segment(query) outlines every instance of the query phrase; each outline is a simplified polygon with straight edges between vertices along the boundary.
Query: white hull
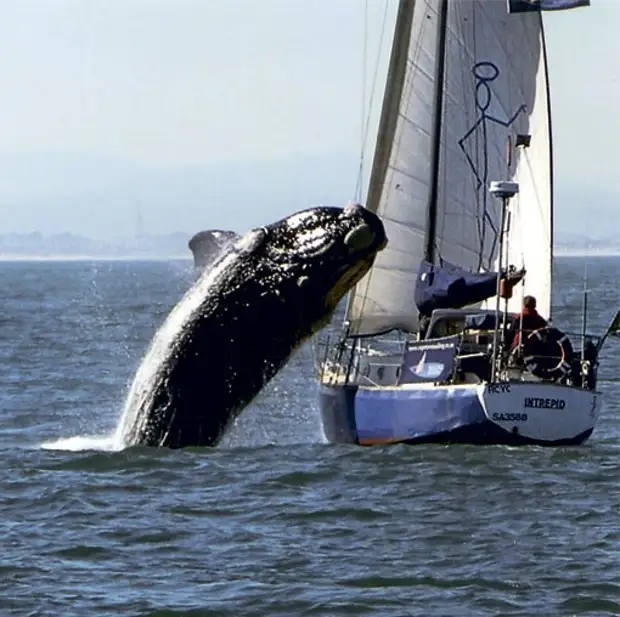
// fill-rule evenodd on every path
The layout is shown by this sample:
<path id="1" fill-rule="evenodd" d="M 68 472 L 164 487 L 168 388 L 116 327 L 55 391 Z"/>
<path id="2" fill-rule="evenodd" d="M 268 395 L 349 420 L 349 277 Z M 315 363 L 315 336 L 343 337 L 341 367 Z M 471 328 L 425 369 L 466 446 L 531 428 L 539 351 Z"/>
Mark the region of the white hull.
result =
<path id="1" fill-rule="evenodd" d="M 559 441 L 569 440 L 594 429 L 603 403 L 602 393 L 560 385 L 540 383 L 504 383 L 502 384 L 485 384 L 477 386 L 479 399 L 488 420 L 505 430 L 536 441 Z"/>

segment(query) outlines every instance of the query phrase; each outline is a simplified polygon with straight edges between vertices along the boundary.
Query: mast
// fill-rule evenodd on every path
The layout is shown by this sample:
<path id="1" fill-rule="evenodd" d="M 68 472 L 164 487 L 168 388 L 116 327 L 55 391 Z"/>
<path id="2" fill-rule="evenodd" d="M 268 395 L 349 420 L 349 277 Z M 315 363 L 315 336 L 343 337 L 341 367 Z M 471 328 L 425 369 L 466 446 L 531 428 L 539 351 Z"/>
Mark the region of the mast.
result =
<path id="1" fill-rule="evenodd" d="M 545 76 L 546 90 L 547 113 L 550 165 L 549 163 L 550 183 L 550 261 L 549 265 L 550 275 L 550 280 L 553 281 L 554 258 L 553 254 L 554 240 L 554 199 L 555 195 L 554 182 L 554 164 L 553 141 L 552 113 L 551 110 L 551 94 L 549 78 L 550 78 L 549 72 L 546 39 L 543 16 L 541 12 L 540 17 L 540 32 Z M 548 319 L 552 321 L 552 307 L 550 303 Z"/>
<path id="2" fill-rule="evenodd" d="M 435 242 L 437 218 L 438 200 L 439 169 L 441 152 L 441 128 L 443 116 L 444 89 L 446 48 L 446 39 L 448 0 L 439 0 L 440 4 L 438 12 L 438 36 L 436 54 L 435 98 L 434 125 L 433 133 L 434 137 L 432 160 L 431 182 L 427 215 L 425 258 L 430 264 L 435 262 Z"/>

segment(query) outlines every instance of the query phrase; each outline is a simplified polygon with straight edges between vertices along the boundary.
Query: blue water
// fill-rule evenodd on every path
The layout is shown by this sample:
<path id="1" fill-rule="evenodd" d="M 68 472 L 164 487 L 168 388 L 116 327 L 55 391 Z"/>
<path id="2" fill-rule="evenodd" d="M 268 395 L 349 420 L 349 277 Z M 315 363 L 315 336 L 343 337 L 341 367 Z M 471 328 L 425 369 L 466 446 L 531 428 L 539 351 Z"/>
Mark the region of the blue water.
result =
<path id="1" fill-rule="evenodd" d="M 620 372 L 620 342 L 612 340 L 603 352 L 600 387 L 608 397 L 599 425 L 586 446 L 559 449 L 449 446 L 359 448 L 324 444 L 316 407 L 310 350 L 305 347 L 240 419 L 220 449 L 174 451 L 137 448 L 119 451 L 112 437 L 133 375 L 155 331 L 194 278 L 189 260 L 176 262 L 0 262 L 2 309 L 0 316 L 1 421 L 0 425 L 1 485 L 0 616 L 51 616 L 312 615 L 443 616 L 490 615 L 620 615 L 620 423 L 617 378 Z M 620 303 L 618 258 L 596 258 L 590 263 L 590 331 L 601 332 Z M 554 323 L 579 331 L 583 260 L 565 257 L 556 264 Z"/>

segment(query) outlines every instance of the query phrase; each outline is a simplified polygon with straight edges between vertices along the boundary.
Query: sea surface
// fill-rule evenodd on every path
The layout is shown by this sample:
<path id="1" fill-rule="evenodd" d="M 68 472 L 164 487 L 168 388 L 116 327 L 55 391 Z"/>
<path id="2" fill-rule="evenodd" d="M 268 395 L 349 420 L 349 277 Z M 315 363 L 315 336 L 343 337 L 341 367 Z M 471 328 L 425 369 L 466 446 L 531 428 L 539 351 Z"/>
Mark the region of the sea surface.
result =
<path id="1" fill-rule="evenodd" d="M 559 449 L 456 446 L 399 446 L 366 448 L 325 445 L 318 416 L 310 347 L 304 347 L 240 419 L 221 447 L 211 450 L 119 449 L 113 437 L 131 381 L 154 333 L 194 279 L 191 262 L 4 262 L 0 263 L 0 616 L 141 617 L 285 615 L 298 616 L 603 616 L 620 615 L 620 338 L 609 341 L 602 356 L 600 387 L 608 397 L 599 425 L 587 445 Z M 589 261 L 589 330 L 600 334 L 620 304 L 620 258 L 600 257 Z M 580 331 L 584 258 L 559 258 L 555 271 L 554 322 L 565 330 Z"/>

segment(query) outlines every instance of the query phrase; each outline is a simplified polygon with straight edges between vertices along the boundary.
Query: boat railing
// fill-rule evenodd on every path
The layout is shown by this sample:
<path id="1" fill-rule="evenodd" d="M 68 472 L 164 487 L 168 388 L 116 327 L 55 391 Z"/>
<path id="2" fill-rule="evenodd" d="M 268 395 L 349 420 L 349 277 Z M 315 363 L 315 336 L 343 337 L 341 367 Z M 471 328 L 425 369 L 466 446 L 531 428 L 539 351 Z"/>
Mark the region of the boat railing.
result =
<path id="1" fill-rule="evenodd" d="M 320 382 L 336 383 L 355 383 L 362 377 L 371 384 L 378 385 L 368 373 L 368 366 L 373 364 L 384 367 L 389 365 L 396 373 L 401 365 L 406 352 L 409 337 L 402 335 L 397 338 L 393 337 L 374 337 L 369 339 L 336 337 L 329 335 L 324 338 L 315 338 L 314 343 L 315 368 L 318 374 Z"/>
<path id="2" fill-rule="evenodd" d="M 414 338 L 402 334 L 397 337 L 376 337 L 364 339 L 329 336 L 315 339 L 315 367 L 321 383 L 342 385 L 360 383 L 372 386 L 391 385 L 398 383 L 405 359 L 405 355 L 410 348 L 415 348 Z M 561 360 L 567 364 L 565 368 L 566 377 L 579 385 L 595 383 L 598 364 L 597 352 L 601 337 L 571 332 L 562 332 L 571 343 L 570 355 Z M 478 366 L 482 366 L 485 360 L 490 363 L 492 356 L 492 349 L 488 338 L 481 331 L 483 343 L 477 344 L 465 333 L 459 333 L 458 349 L 454 359 L 454 379 L 459 380 L 457 376 L 462 368 L 479 359 Z M 551 353 L 533 353 L 527 356 L 527 365 L 531 366 L 558 358 L 558 349 Z M 524 372 L 523 361 L 518 365 L 508 361 L 511 349 L 504 346 L 502 364 L 513 371 L 509 374 L 514 375 L 514 370 Z M 482 370 L 479 377 L 482 381 L 487 379 Z M 429 343 L 436 339 L 426 339 Z"/>

